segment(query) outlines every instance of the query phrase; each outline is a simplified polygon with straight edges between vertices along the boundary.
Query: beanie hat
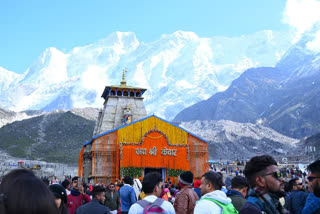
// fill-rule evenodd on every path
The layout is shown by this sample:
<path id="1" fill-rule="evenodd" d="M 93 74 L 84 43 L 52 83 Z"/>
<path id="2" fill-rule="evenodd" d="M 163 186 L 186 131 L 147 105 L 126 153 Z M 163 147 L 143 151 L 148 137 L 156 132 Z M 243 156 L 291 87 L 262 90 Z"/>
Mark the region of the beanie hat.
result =
<path id="1" fill-rule="evenodd" d="M 181 173 L 179 177 L 179 181 L 183 184 L 188 185 L 192 185 L 193 181 L 193 173 L 191 171 L 188 171 Z"/>
<path id="2" fill-rule="evenodd" d="M 201 184 L 201 181 L 200 180 L 196 180 L 194 183 L 194 188 L 199 188 Z"/>
<path id="3" fill-rule="evenodd" d="M 49 186 L 50 189 L 56 197 L 62 199 L 63 202 L 66 203 L 67 203 L 67 195 L 65 190 L 63 186 L 59 184 L 53 184 Z"/>

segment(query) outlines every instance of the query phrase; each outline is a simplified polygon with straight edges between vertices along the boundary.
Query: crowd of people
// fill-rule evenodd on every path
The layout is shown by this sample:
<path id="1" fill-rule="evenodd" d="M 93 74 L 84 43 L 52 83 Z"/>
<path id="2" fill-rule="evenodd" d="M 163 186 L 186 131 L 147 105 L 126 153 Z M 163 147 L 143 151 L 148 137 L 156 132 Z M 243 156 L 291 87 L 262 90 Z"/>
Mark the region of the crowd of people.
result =
<path id="1" fill-rule="evenodd" d="M 255 156 L 247 162 L 243 171 L 244 176 L 239 175 L 223 178 L 223 173 L 211 170 L 202 175 L 201 180 L 194 180 L 193 172 L 187 171 L 180 173 L 176 185 L 169 180 L 163 182 L 162 175 L 156 172 L 150 172 L 143 177 L 142 181 L 126 176 L 119 182 L 106 185 L 85 185 L 79 177 L 64 180 L 61 184 L 54 184 L 50 185 L 34 175 L 32 171 L 25 169 L 16 169 L 7 174 L 2 180 L 0 186 L 0 214 L 16 214 L 20 213 L 31 214 L 45 213 L 54 214 L 101 214 L 107 213 L 116 214 L 141 214 L 145 213 L 190 214 L 223 213 L 258 214 L 262 213 L 273 214 L 283 214 L 287 213 L 296 214 L 305 214 L 320 213 L 320 159 L 308 165 L 308 173 L 305 178 L 297 176 L 285 181 L 276 162 L 270 155 Z"/>

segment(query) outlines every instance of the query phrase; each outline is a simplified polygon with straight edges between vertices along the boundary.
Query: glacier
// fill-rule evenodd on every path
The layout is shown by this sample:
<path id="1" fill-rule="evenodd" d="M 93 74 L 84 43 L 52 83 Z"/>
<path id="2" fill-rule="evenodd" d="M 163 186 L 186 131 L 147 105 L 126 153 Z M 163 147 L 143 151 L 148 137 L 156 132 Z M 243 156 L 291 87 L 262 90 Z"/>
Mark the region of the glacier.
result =
<path id="1" fill-rule="evenodd" d="M 214 36 L 209 38 L 202 38 L 192 32 L 177 31 L 171 34 L 162 35 L 158 40 L 146 43 L 138 40 L 134 32 L 115 32 L 94 43 L 80 47 L 76 47 L 65 53 L 54 47 L 47 48 L 31 65 L 23 74 L 17 74 L 0 67 L 0 107 L 16 111 L 22 111 L 27 109 L 50 111 L 57 109 L 65 109 L 91 107 L 101 108 L 103 104 L 102 93 L 105 86 L 119 84 L 123 70 L 127 69 L 127 84 L 148 89 L 144 96 L 146 108 L 149 114 L 156 114 L 161 117 L 171 120 L 181 110 L 197 102 L 207 99 L 217 92 L 227 89 L 231 82 L 238 77 L 248 68 L 264 66 L 275 66 L 291 45 L 292 36 L 287 32 L 280 32 L 265 30 L 249 35 L 244 35 L 237 37 Z"/>

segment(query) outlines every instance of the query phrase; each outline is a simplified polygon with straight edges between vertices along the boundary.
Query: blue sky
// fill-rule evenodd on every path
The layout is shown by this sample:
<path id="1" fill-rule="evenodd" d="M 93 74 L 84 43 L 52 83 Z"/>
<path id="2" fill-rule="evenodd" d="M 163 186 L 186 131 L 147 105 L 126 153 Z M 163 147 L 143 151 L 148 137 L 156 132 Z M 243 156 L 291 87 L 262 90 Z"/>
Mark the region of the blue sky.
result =
<path id="1" fill-rule="evenodd" d="M 17 73 L 23 73 L 44 50 L 49 47 L 55 47 L 66 52 L 77 46 L 83 46 L 94 42 L 116 31 L 130 31 L 135 32 L 139 41 L 149 42 L 158 39 L 163 34 L 170 34 L 178 30 L 191 31 L 202 37 L 209 37 L 220 35 L 231 37 L 249 34 L 266 29 L 270 30 L 287 31 L 290 26 L 282 22 L 283 12 L 286 6 L 286 0 L 168 0 L 111 0 L 92 1 L 78 0 L 51 1 L 35 0 L 0 0 L 0 66 Z"/>

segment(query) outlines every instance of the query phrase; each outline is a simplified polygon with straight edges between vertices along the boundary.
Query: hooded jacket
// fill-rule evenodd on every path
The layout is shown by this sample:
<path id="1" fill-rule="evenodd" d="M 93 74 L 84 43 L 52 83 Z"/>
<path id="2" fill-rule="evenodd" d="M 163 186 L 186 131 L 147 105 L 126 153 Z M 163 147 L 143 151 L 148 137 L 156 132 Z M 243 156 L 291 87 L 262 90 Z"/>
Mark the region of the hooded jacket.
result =
<path id="1" fill-rule="evenodd" d="M 226 205 L 230 203 L 231 203 L 231 199 L 227 197 L 225 193 L 223 191 L 219 190 L 215 190 L 215 191 L 210 192 L 202 196 L 200 200 L 197 202 L 194 210 L 194 214 L 206 214 L 217 213 L 217 214 L 222 212 L 222 208 L 220 206 L 213 202 L 208 200 L 201 200 L 205 198 L 210 198 L 218 201 Z"/>

